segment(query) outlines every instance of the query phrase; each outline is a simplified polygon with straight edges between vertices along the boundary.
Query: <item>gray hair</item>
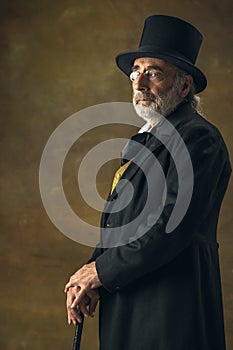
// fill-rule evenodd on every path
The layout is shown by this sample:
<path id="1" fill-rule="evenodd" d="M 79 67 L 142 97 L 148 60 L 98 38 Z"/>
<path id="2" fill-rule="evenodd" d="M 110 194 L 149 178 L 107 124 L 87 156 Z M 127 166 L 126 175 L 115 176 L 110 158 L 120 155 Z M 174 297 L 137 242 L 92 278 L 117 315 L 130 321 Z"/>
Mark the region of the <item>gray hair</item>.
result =
<path id="1" fill-rule="evenodd" d="M 194 81 L 193 83 L 190 90 L 188 94 L 185 98 L 185 101 L 190 102 L 191 102 L 191 106 L 199 113 L 201 114 L 202 111 L 201 100 L 199 96 L 195 95 L 195 86 Z M 184 83 L 185 81 L 185 76 L 189 75 L 190 74 L 180 69 L 178 69 L 176 75 L 176 81 L 175 83 L 177 86 Z"/>

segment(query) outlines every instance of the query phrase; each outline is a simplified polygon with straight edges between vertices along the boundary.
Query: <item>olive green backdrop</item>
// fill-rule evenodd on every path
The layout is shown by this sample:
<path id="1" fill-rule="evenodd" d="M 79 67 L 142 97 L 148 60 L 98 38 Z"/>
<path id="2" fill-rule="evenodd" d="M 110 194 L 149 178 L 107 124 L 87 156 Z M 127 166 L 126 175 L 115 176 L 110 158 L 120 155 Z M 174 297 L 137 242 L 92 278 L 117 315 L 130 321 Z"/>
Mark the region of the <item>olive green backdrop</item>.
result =
<path id="1" fill-rule="evenodd" d="M 64 285 L 71 273 L 87 260 L 92 249 L 71 241 L 56 229 L 49 219 L 42 205 L 38 183 L 39 163 L 46 141 L 57 126 L 71 114 L 88 106 L 111 101 L 130 101 L 131 96 L 129 80 L 115 67 L 115 55 L 121 51 L 137 47 L 145 17 L 152 14 L 166 14 L 178 16 L 196 25 L 204 33 L 205 37 L 198 64 L 208 76 L 208 89 L 202 94 L 205 116 L 221 130 L 232 156 L 232 141 L 233 121 L 231 100 L 233 95 L 232 82 L 232 1 L 228 0 L 171 0 L 155 1 L 69 0 L 0 0 L 1 30 L 1 61 L 0 65 L 1 85 L 1 126 L 0 131 L 1 153 L 1 248 L 0 349 L 8 350 L 35 349 L 67 350 L 72 348 L 74 328 L 66 324 Z M 231 181 L 221 213 L 219 228 L 219 236 L 228 350 L 233 349 L 232 325 L 233 321 L 233 273 L 232 196 L 233 190 Z M 80 157 L 77 146 L 67 160 L 64 172 L 64 187 L 71 203 L 79 209 L 81 201 L 80 194 L 76 193 L 75 160 Z M 82 350 L 97 349 L 97 319 L 85 321 Z M 110 162 L 99 172 L 98 179 L 100 192 L 105 196 L 116 163 Z M 94 135 L 82 147 L 82 153 L 89 149 Z M 128 128 L 123 132 L 129 135 L 135 130 Z M 102 134 L 109 133 L 108 129 L 100 129 Z M 92 216 L 87 209 L 82 215 Z M 98 215 L 94 215 L 92 220 L 98 222 Z M 116 134 L 121 135 L 122 130 L 115 129 Z"/>

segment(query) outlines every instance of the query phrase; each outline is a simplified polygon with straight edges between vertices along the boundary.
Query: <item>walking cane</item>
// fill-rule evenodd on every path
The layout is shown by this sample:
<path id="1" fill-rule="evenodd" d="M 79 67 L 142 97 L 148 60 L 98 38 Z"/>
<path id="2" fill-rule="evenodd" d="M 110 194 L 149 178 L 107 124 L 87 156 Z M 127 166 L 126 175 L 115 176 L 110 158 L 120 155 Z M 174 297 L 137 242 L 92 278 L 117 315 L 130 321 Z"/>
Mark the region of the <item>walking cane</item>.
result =
<path id="1" fill-rule="evenodd" d="M 73 350 L 78 350 L 80 349 L 81 341 L 82 332 L 84 320 L 84 317 L 82 313 L 81 315 L 82 319 L 81 323 L 77 323 L 76 325 L 74 338 L 73 345 Z"/>

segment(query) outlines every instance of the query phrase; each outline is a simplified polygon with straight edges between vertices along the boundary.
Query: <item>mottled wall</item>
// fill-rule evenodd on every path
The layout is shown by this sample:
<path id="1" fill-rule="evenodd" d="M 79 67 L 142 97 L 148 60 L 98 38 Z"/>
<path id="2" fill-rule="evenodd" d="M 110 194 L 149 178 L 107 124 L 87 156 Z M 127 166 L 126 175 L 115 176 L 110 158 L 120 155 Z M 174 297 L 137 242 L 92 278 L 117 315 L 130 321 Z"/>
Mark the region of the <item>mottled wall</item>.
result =
<path id="1" fill-rule="evenodd" d="M 209 83 L 208 89 L 202 94 L 206 117 L 220 128 L 232 155 L 232 139 L 233 123 L 231 102 L 232 98 L 232 1 L 228 0 L 188 0 L 140 1 L 52 0 L 2 0 L 0 4 L 1 28 L 1 117 L 0 139 L 1 145 L 1 256 L 1 291 L 0 348 L 6 350 L 32 349 L 36 350 L 47 349 L 63 350 L 72 348 L 73 328 L 66 325 L 63 287 L 68 276 L 89 257 L 92 249 L 78 244 L 68 239 L 55 228 L 48 218 L 41 202 L 38 184 L 38 172 L 41 155 L 47 139 L 56 127 L 71 114 L 85 107 L 109 101 L 130 101 L 130 85 L 125 77 L 115 66 L 114 57 L 119 51 L 137 48 L 145 16 L 161 13 L 178 16 L 195 24 L 206 36 L 198 63 L 207 75 Z M 233 285 L 232 276 L 233 266 L 232 249 L 233 245 L 232 226 L 232 196 L 233 190 L 231 182 L 222 210 L 219 227 L 219 236 L 228 350 L 233 347 L 232 325 L 233 319 Z M 82 350 L 97 349 L 97 320 L 88 320 L 85 325 Z M 68 169 L 76 169 L 70 159 L 65 171 L 65 181 L 68 192 L 72 193 L 75 182 Z M 109 183 L 114 165 L 106 167 L 103 193 Z"/>

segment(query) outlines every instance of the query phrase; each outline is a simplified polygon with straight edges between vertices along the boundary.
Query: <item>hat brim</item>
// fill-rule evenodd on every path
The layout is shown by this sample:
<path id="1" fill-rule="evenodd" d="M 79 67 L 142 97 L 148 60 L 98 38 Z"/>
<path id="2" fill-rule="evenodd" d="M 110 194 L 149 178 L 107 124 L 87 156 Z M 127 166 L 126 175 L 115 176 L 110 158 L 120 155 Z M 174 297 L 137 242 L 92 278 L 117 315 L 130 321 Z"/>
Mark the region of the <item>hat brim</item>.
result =
<path id="1" fill-rule="evenodd" d="M 175 55 L 171 55 L 157 51 L 148 51 L 138 49 L 140 50 L 134 50 L 120 53 L 116 58 L 116 62 L 119 68 L 128 76 L 130 75 L 133 64 L 135 59 L 139 58 L 146 57 L 156 58 L 164 60 L 169 63 L 170 63 L 183 70 L 190 74 L 193 78 L 195 86 L 195 94 L 199 93 L 205 89 L 207 85 L 207 80 L 205 76 L 200 69 L 195 66 L 183 58 Z"/>

